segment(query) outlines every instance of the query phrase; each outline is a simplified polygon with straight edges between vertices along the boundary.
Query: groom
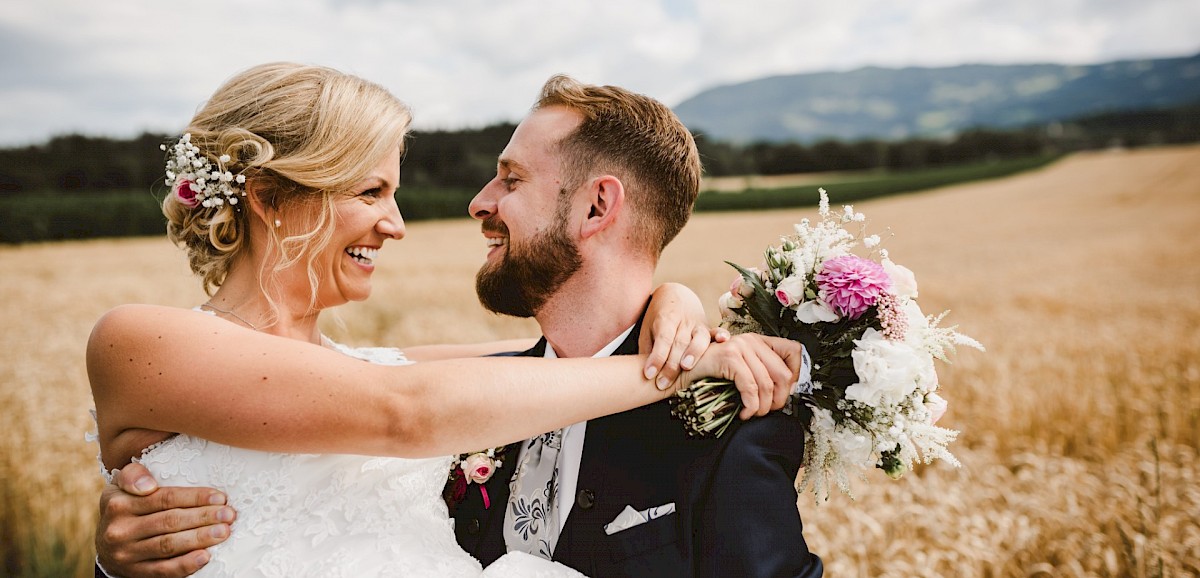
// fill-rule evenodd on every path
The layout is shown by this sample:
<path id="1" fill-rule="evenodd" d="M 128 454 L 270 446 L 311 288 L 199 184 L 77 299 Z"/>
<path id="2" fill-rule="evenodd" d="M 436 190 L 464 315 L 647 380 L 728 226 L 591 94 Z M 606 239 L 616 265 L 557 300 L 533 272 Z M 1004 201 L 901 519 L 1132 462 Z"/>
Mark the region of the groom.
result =
<path id="1" fill-rule="evenodd" d="M 576 425 L 507 447 L 499 470 L 480 488 L 470 485 L 459 501 L 451 499 L 457 537 L 461 546 L 487 565 L 507 551 L 521 550 L 562 562 L 590 576 L 820 576 L 822 561 L 807 550 L 796 505 L 795 480 L 804 448 L 804 429 L 799 420 L 777 413 L 737 424 L 719 440 L 690 440 L 666 401 Z M 701 168 L 693 137 L 668 108 L 655 100 L 614 87 L 588 86 L 559 75 L 549 80 L 531 114 L 518 126 L 498 162 L 497 176 L 471 201 L 470 213 L 479 220 L 490 251 L 477 277 L 477 294 L 488 309 L 503 314 L 536 318 L 545 336 L 526 356 L 541 357 L 605 356 L 636 353 L 639 327 L 660 253 L 686 223 L 698 192 Z"/>
<path id="2" fill-rule="evenodd" d="M 543 554 L 592 576 L 821 576 L 821 560 L 806 549 L 793 486 L 805 443 L 800 421 L 778 413 L 736 424 L 719 440 L 687 440 L 681 423 L 670 418 L 669 403 L 665 402 L 579 424 L 506 448 L 502 467 L 485 485 L 488 501 L 474 484 L 453 507 L 458 542 L 486 565 L 510 549 Z M 686 223 L 699 188 L 700 165 L 693 138 L 671 111 L 657 101 L 614 87 L 587 86 L 556 76 L 547 83 L 533 111 L 517 128 L 499 160 L 496 177 L 471 201 L 470 212 L 480 220 L 490 251 L 476 282 L 486 307 L 505 314 L 536 318 L 546 338 L 521 355 L 572 357 L 636 353 L 638 333 L 660 252 Z M 131 501 L 112 485 L 106 487 L 97 542 L 99 559 L 111 570 L 138 567 L 137 575 L 182 576 L 194 572 L 208 560 L 205 548 L 225 539 L 234 514 L 217 491 L 205 488 L 174 488 Z M 120 473 L 129 484 L 152 481 L 134 467 Z M 131 535 L 132 518 L 156 519 L 136 526 L 149 535 Z"/>

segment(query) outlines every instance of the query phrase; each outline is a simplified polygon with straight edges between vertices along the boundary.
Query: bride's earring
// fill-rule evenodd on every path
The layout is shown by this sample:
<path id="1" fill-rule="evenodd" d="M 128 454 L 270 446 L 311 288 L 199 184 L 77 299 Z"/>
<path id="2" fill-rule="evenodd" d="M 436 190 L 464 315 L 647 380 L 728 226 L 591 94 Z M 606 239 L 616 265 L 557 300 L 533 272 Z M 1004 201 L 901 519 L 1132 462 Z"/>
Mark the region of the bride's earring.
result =
<path id="1" fill-rule="evenodd" d="M 281 227 L 282 224 L 280 219 L 276 219 L 275 218 L 274 223 L 275 228 L 277 228 Z"/>

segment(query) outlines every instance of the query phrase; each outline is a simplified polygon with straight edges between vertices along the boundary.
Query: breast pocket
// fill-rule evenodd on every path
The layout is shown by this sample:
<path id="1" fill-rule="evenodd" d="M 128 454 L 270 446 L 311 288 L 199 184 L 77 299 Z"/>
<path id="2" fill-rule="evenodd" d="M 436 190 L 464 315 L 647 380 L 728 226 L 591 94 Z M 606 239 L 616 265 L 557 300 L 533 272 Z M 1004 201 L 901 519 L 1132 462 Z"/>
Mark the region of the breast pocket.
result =
<path id="1" fill-rule="evenodd" d="M 677 542 L 679 539 L 678 516 L 672 515 L 650 520 L 646 523 L 627 528 L 608 537 L 612 543 L 613 561 L 629 560 L 638 556 L 645 558 L 661 559 L 665 562 L 673 562 L 678 565 L 681 559 Z"/>

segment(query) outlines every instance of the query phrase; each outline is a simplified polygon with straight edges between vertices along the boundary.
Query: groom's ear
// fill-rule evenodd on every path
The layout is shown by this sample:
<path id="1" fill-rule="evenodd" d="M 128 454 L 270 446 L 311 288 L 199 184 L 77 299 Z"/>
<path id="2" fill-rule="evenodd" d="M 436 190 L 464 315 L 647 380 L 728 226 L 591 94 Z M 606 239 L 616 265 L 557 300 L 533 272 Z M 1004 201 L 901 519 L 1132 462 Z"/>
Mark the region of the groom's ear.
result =
<path id="1" fill-rule="evenodd" d="M 625 191 L 622 183 L 617 177 L 610 175 L 603 175 L 592 180 L 588 188 L 587 193 L 590 204 L 587 215 L 581 227 L 581 238 L 586 239 L 607 229 L 616 223 L 623 210 L 625 199 Z"/>

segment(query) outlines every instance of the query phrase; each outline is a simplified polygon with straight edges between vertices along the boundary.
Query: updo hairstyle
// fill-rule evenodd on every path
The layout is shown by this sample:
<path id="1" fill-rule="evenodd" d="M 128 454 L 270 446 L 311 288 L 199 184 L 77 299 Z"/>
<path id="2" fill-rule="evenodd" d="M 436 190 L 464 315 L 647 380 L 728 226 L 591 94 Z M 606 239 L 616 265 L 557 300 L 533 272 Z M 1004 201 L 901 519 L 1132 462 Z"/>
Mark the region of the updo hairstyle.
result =
<path id="1" fill-rule="evenodd" d="M 289 221 L 303 217 L 307 223 L 289 223 L 289 230 L 306 232 L 283 238 L 275 228 L 267 226 L 275 256 L 260 272 L 260 286 L 268 268 L 278 271 L 295 263 L 307 254 L 309 280 L 315 290 L 317 279 L 312 260 L 331 242 L 335 195 L 345 192 L 369 175 L 370 171 L 398 146 L 402 150 L 411 119 L 409 108 L 381 86 L 329 68 L 288 63 L 258 65 L 235 76 L 218 89 L 202 107 L 185 130 L 214 167 L 246 176 L 246 182 L 266 208 L 288 213 Z M 191 207 L 170 193 L 163 202 L 169 239 L 186 250 L 192 271 L 203 278 L 204 288 L 209 296 L 223 283 L 233 262 L 247 249 L 251 211 L 248 198 L 237 204 Z M 308 206 L 308 211 L 287 210 Z M 222 155 L 228 155 L 228 162 L 220 163 Z"/>

